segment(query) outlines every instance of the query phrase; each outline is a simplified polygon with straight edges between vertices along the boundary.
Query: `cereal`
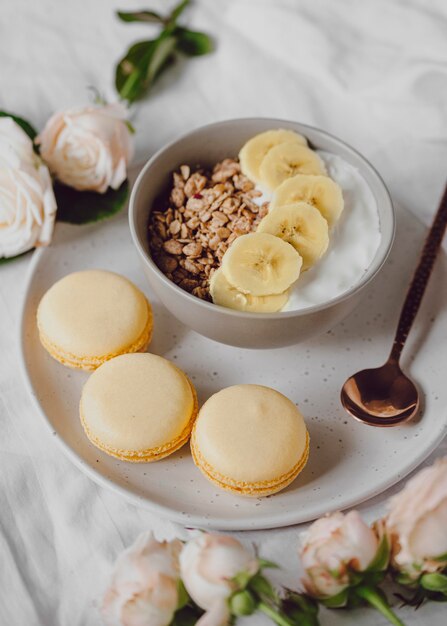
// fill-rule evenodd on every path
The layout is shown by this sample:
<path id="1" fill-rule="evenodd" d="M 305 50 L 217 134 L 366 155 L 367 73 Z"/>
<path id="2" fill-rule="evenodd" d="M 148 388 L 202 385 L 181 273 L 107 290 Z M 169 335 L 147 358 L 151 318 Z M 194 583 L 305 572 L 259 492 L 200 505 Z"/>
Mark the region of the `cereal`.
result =
<path id="1" fill-rule="evenodd" d="M 250 180 L 241 173 L 238 161 L 228 158 L 216 164 L 211 173 L 198 168 L 194 171 L 187 165 L 181 165 L 179 171 L 173 172 L 171 188 L 166 202 L 158 204 L 151 214 L 149 224 L 149 243 L 152 255 L 159 268 L 174 282 L 185 290 L 202 299 L 211 300 L 209 292 L 209 280 L 214 270 L 218 268 L 225 251 L 238 236 L 255 230 L 259 222 L 268 211 L 268 202 L 260 206 L 252 200 L 262 195 Z"/>

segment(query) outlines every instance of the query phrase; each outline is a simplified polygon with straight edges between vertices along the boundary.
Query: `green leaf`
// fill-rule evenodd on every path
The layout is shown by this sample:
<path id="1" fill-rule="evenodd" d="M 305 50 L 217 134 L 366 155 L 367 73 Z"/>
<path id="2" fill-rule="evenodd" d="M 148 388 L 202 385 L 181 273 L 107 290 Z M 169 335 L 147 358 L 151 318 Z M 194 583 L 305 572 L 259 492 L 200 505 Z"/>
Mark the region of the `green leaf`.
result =
<path id="1" fill-rule="evenodd" d="M 434 558 L 433 560 L 440 562 L 447 561 L 447 552 L 439 556 Z"/>
<path id="2" fill-rule="evenodd" d="M 132 102 L 135 98 L 133 93 L 137 91 L 134 85 L 138 85 L 138 81 L 141 80 L 145 72 L 155 44 L 155 40 L 139 41 L 130 47 L 123 58 L 119 62 L 116 69 L 115 80 L 116 89 L 123 99 L 127 99 Z"/>
<path id="3" fill-rule="evenodd" d="M 308 614 L 304 615 L 297 614 L 296 617 L 296 621 L 293 622 L 295 626 L 297 625 L 302 626 L 320 626 L 320 623 L 317 617 L 317 616 Z"/>
<path id="4" fill-rule="evenodd" d="M 152 11 L 118 12 L 118 16 L 124 21 L 157 21 L 165 26 L 157 39 L 137 43 L 130 47 L 118 64 L 115 73 L 115 86 L 122 99 L 131 103 L 142 97 L 152 86 L 155 81 L 174 60 L 176 51 L 192 56 L 205 54 L 213 50 L 213 44 L 211 39 L 208 35 L 177 26 L 177 20 L 190 1 L 184 0 L 176 6 L 168 17 L 164 18 Z"/>
<path id="5" fill-rule="evenodd" d="M 441 593 L 447 592 L 447 576 L 443 574 L 439 573 L 428 573 L 421 576 L 420 582 L 423 588 L 430 591 L 443 592 Z"/>
<path id="6" fill-rule="evenodd" d="M 170 15 L 168 19 L 169 24 L 174 25 L 180 15 L 188 5 L 190 2 L 190 0 L 182 0 L 173 10 Z"/>
<path id="7" fill-rule="evenodd" d="M 390 553 L 390 549 L 388 540 L 385 534 L 384 534 L 381 539 L 380 543 L 375 556 L 373 560 L 369 565 L 365 571 L 370 572 L 378 571 L 382 571 L 386 569 L 388 565 L 389 561 Z"/>
<path id="8" fill-rule="evenodd" d="M 115 80 L 116 87 L 122 98 L 131 102 L 141 98 L 159 76 L 168 66 L 172 59 L 172 54 L 175 48 L 176 38 L 172 36 L 166 36 L 162 33 L 159 38 L 143 42 L 139 42 L 131 47 L 124 58 L 118 63 Z"/>
<path id="9" fill-rule="evenodd" d="M 401 585 L 415 587 L 416 583 L 416 581 L 407 574 L 402 572 L 398 572 L 393 574 L 393 577 L 396 582 Z"/>
<path id="10" fill-rule="evenodd" d="M 132 135 L 136 133 L 135 127 L 133 125 L 129 120 L 124 120 L 124 122 L 126 126 L 127 127 L 130 134 Z"/>
<path id="11" fill-rule="evenodd" d="M 355 571 L 357 570 L 350 569 L 349 572 L 349 580 L 350 586 L 353 586 L 358 584 L 362 581 L 363 577 L 363 573 L 359 572 Z M 335 579 L 338 576 L 334 576 Z"/>
<path id="12" fill-rule="evenodd" d="M 297 622 L 294 618 L 290 619 L 288 616 L 284 615 L 280 609 L 274 605 L 264 603 L 263 601 L 258 604 L 258 610 L 262 612 L 270 618 L 273 622 L 279 626 L 295 626 L 302 623 L 301 621 Z"/>
<path id="13" fill-rule="evenodd" d="M 130 23 L 131 22 L 139 22 L 154 23 L 165 24 L 165 19 L 160 15 L 154 11 L 150 10 L 142 10 L 140 11 L 129 12 L 121 11 L 117 11 L 116 14 L 119 19 L 124 22 Z"/>
<path id="14" fill-rule="evenodd" d="M 4 265 L 16 260 L 30 253 L 30 252 L 35 249 L 33 247 L 32 249 L 15 256 L 9 257 L 1 257 L 0 260 L 0 265 Z"/>
<path id="15" fill-rule="evenodd" d="M 260 569 L 264 568 L 279 569 L 279 565 L 272 561 L 261 558 L 258 558 Z"/>
<path id="16" fill-rule="evenodd" d="M 22 118 L 8 112 L 4 111 L 0 111 L 0 117 L 9 117 L 13 119 L 25 132 L 33 141 L 37 135 L 37 132 L 31 124 L 27 121 Z"/>
<path id="17" fill-rule="evenodd" d="M 149 89 L 152 84 L 155 80 L 167 66 L 169 63 L 169 59 L 176 46 L 176 37 L 172 36 L 160 38 L 156 42 L 153 53 L 151 56 L 144 81 L 145 89 Z"/>
<path id="18" fill-rule="evenodd" d="M 383 581 L 386 575 L 387 571 L 386 569 L 378 571 L 370 572 L 364 572 L 361 582 L 364 584 L 371 586 L 376 586 Z"/>
<path id="19" fill-rule="evenodd" d="M 259 573 L 252 577 L 248 584 L 248 588 L 255 592 L 261 599 L 277 600 L 277 594 L 275 590 L 269 580 L 265 578 L 262 574 Z"/>
<path id="20" fill-rule="evenodd" d="M 325 606 L 329 608 L 338 608 L 343 606 L 346 604 L 348 597 L 348 590 L 347 588 L 339 593 L 329 598 L 321 599 L 320 602 Z"/>
<path id="21" fill-rule="evenodd" d="M 91 191 L 79 191 L 65 185 L 57 181 L 54 186 L 54 191 L 58 208 L 56 216 L 58 221 L 66 222 L 74 224 L 83 224 L 98 221 L 110 217 L 119 211 L 124 205 L 127 199 L 129 188 L 127 179 L 117 190 L 109 189 L 103 194 Z"/>
<path id="22" fill-rule="evenodd" d="M 206 33 L 194 31 L 185 28 L 179 27 L 174 31 L 178 38 L 176 49 L 189 56 L 198 56 L 207 54 L 213 51 L 214 48 L 213 41 Z"/>
<path id="23" fill-rule="evenodd" d="M 318 611 L 318 603 L 315 599 L 304 593 L 297 592 L 287 589 L 285 599 L 282 600 L 282 605 L 288 607 L 294 607 L 298 612 L 298 610 L 302 613 L 317 615 Z"/>
<path id="24" fill-rule="evenodd" d="M 177 609 L 180 609 L 187 605 L 190 599 L 182 580 L 178 579 L 177 583 L 178 601 L 177 605 Z"/>

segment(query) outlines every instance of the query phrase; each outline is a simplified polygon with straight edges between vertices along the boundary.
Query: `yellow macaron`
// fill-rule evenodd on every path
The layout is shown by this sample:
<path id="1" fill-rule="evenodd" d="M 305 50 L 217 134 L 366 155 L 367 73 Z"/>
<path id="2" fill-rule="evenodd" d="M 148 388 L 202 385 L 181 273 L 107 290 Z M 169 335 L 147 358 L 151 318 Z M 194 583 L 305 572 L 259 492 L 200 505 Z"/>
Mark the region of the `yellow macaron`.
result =
<path id="1" fill-rule="evenodd" d="M 101 365 L 89 378 L 83 389 L 80 404 L 80 418 L 86 434 L 92 443 L 106 453 L 122 460 L 136 462 L 149 462 L 158 460 L 172 453 L 185 444 L 189 438 L 198 409 L 196 392 L 192 384 L 184 373 L 171 362 L 157 355 L 145 353 L 121 355 Z"/>
<path id="2" fill-rule="evenodd" d="M 211 396 L 202 407 L 194 426 L 191 439 L 191 448 L 194 461 L 205 477 L 218 486 L 233 493 L 246 496 L 266 496 L 281 490 L 291 483 L 304 467 L 309 456 L 309 437 L 302 415 L 294 404 L 286 397 L 273 389 L 258 385 L 243 384 L 228 387 Z"/>
<path id="3" fill-rule="evenodd" d="M 101 270 L 87 270 L 69 274 L 54 284 L 43 296 L 37 309 L 37 321 L 41 343 L 51 356 L 66 366 L 88 370 L 93 370 L 106 361 L 120 354 L 144 351 L 149 343 L 152 335 L 153 321 L 151 306 L 142 292 L 128 279 L 115 273 Z"/>

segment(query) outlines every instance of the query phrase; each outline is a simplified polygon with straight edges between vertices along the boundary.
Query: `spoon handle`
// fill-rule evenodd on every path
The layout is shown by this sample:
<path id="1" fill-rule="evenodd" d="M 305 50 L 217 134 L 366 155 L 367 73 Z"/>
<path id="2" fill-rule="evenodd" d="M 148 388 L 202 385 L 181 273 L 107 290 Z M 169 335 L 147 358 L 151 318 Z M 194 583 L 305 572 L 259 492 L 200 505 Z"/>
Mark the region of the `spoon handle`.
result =
<path id="1" fill-rule="evenodd" d="M 390 356 L 390 360 L 398 361 L 421 302 L 435 262 L 447 225 L 447 185 L 429 232 L 425 241 L 420 260 L 414 274 L 403 305 L 393 345 Z"/>

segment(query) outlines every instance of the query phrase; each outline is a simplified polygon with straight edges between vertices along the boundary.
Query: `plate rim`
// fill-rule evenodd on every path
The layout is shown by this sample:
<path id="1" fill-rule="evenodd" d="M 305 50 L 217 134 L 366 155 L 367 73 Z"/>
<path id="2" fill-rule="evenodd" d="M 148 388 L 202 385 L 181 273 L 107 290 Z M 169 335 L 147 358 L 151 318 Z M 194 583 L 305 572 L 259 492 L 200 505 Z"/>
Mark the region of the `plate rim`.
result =
<path id="1" fill-rule="evenodd" d="M 232 531 L 262 530 L 286 527 L 303 523 L 309 523 L 328 512 L 347 509 L 365 502 L 382 493 L 402 480 L 424 461 L 442 442 L 447 433 L 447 414 L 445 415 L 441 439 L 437 430 L 432 432 L 430 445 L 401 468 L 398 475 L 393 475 L 380 481 L 374 488 L 364 490 L 362 497 L 347 497 L 332 506 L 328 503 L 314 506 L 311 514 L 301 515 L 299 509 L 290 511 L 281 511 L 276 515 L 257 516 L 244 520 L 222 518 L 218 516 L 206 517 L 195 514 L 186 514 L 139 495 L 108 478 L 89 464 L 61 437 L 42 407 L 33 384 L 26 360 L 25 346 L 26 340 L 25 327 L 32 280 L 42 258 L 47 252 L 47 248 L 43 247 L 34 252 L 29 265 L 25 282 L 18 327 L 19 337 L 19 359 L 21 374 L 27 391 L 42 421 L 68 459 L 79 469 L 97 484 L 118 494 L 129 502 L 165 519 L 178 523 L 185 527 Z M 413 212 L 409 211 L 419 223 L 424 224 Z M 77 226 L 64 225 L 69 231 Z M 443 248 L 440 252 L 446 254 Z"/>

